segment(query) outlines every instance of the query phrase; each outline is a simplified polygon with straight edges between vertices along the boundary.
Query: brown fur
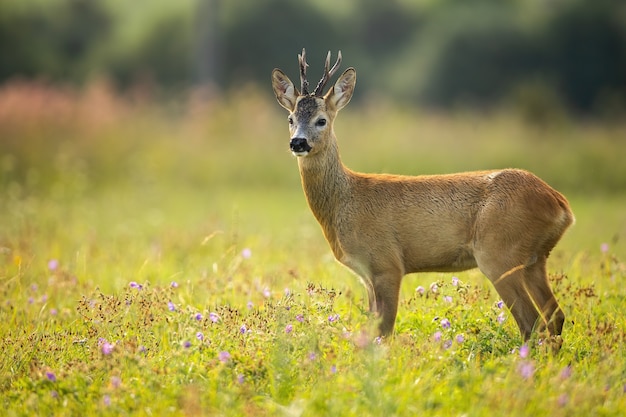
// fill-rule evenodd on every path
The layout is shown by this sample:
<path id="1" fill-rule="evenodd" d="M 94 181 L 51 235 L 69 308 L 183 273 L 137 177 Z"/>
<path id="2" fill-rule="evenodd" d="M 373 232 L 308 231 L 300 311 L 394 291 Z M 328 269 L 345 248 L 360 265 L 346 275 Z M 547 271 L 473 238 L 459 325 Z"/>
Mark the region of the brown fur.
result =
<path id="1" fill-rule="evenodd" d="M 305 139 L 310 149 L 306 154 L 299 154 L 298 163 L 305 196 L 337 260 L 360 276 L 367 289 L 371 311 L 381 315 L 380 332 L 384 336 L 393 332 L 402 277 L 407 273 L 460 271 L 477 267 L 489 278 L 512 313 L 524 338 L 528 338 L 534 329 L 547 329 L 553 336 L 561 333 L 564 316 L 549 286 L 546 271 L 546 261 L 551 250 L 574 219 L 566 199 L 535 175 L 523 170 L 511 169 L 428 176 L 410 176 L 367 174 L 351 171 L 342 164 L 332 126 L 338 111 L 349 102 L 356 82 L 356 71 L 349 67 L 324 97 L 302 96 L 280 70 L 275 69 L 272 74 L 273 88 L 279 103 L 290 112 L 290 130 L 292 139 Z M 318 125 L 319 119 L 326 119 L 326 125 Z"/>

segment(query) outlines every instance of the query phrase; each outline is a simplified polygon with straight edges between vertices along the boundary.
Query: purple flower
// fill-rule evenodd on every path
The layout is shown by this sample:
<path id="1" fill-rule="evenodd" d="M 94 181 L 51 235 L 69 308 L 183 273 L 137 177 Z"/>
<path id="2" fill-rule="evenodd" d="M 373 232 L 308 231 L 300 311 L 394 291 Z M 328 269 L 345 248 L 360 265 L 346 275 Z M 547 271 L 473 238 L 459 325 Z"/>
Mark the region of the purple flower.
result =
<path id="1" fill-rule="evenodd" d="M 287 324 L 285 328 L 285 333 L 290 334 L 293 330 L 293 325 L 291 324 Z"/>
<path id="2" fill-rule="evenodd" d="M 191 346 L 191 342 L 189 341 L 184 341 L 183 343 L 183 347 L 186 348 L 190 348 Z"/>
<path id="3" fill-rule="evenodd" d="M 500 301 L 496 302 L 496 307 L 500 309 L 502 309 L 504 305 L 504 302 L 502 300 L 498 300 Z"/>
<path id="4" fill-rule="evenodd" d="M 608 253 L 609 249 L 609 244 L 607 243 L 602 243 L 600 247 L 601 252 L 604 254 Z"/>
<path id="5" fill-rule="evenodd" d="M 140 290 L 144 287 L 143 286 L 134 281 L 131 281 L 129 285 L 130 287 L 135 289 Z"/>
<path id="6" fill-rule="evenodd" d="M 560 374 L 560 378 L 564 380 L 569 378 L 571 376 L 572 372 L 572 367 L 573 366 L 569 365 L 564 368 L 563 369 Z"/>
<path id="7" fill-rule="evenodd" d="M 297 314 L 299 315 L 296 315 L 295 319 L 299 322 L 301 323 L 304 322 L 304 316 L 301 314 Z"/>
<path id="8" fill-rule="evenodd" d="M 453 286 L 458 286 L 459 282 L 459 281 L 458 277 L 454 276 L 453 276 L 451 281 Z"/>
<path id="9" fill-rule="evenodd" d="M 168 310 L 174 312 L 172 311 L 176 311 L 176 307 L 174 303 L 170 301 L 168 301 L 167 306 L 168 306 Z"/>
<path id="10" fill-rule="evenodd" d="M 447 329 L 451 327 L 451 323 L 450 322 L 447 318 L 443 318 L 440 323 L 442 328 L 445 329 Z"/>
<path id="11" fill-rule="evenodd" d="M 291 290 L 289 288 L 285 288 L 284 293 L 285 297 L 290 297 L 292 294 Z"/>
<path id="12" fill-rule="evenodd" d="M 453 299 L 451 296 L 444 296 L 443 299 L 446 303 L 452 303 Z"/>
<path id="13" fill-rule="evenodd" d="M 519 365 L 518 370 L 523 379 L 530 379 L 534 375 L 535 369 L 534 365 L 533 363 L 529 361 L 524 361 L 526 362 L 523 362 Z"/>
<path id="14" fill-rule="evenodd" d="M 52 308 L 50 311 L 50 315 L 55 316 L 58 314 L 58 310 L 56 308 Z"/>
<path id="15" fill-rule="evenodd" d="M 444 349 L 449 349 L 452 345 L 452 340 L 446 340 L 443 345 Z"/>
<path id="16" fill-rule="evenodd" d="M 457 344 L 458 343 L 463 343 L 465 339 L 464 340 L 464 335 L 462 334 L 458 334 L 455 339 L 456 339 Z"/>
<path id="17" fill-rule="evenodd" d="M 244 375 L 242 374 L 238 374 L 237 377 L 237 381 L 239 384 L 243 384 L 245 380 Z"/>
<path id="18" fill-rule="evenodd" d="M 249 310 L 253 309 L 254 305 L 252 301 L 248 301 L 247 303 L 247 307 Z"/>
<path id="19" fill-rule="evenodd" d="M 500 312 L 502 313 L 499 313 L 496 319 L 500 325 L 501 324 L 504 323 L 505 319 L 506 321 L 506 316 L 504 312 Z"/>
<path id="20" fill-rule="evenodd" d="M 439 287 L 437 283 L 433 282 L 430 286 L 430 291 L 433 293 L 437 293 L 439 289 Z"/>
<path id="21" fill-rule="evenodd" d="M 308 356 L 308 359 L 311 361 L 315 361 L 317 357 L 317 354 L 314 352 L 310 352 Z"/>
<path id="22" fill-rule="evenodd" d="M 110 343 L 109 342 L 105 340 L 101 345 L 101 352 L 105 355 L 109 355 L 113 352 L 115 345 Z"/>
<path id="23" fill-rule="evenodd" d="M 228 363 L 226 362 L 230 361 L 231 357 L 230 353 L 227 351 L 221 351 L 218 355 L 218 357 L 219 361 L 223 363 Z"/>
<path id="24" fill-rule="evenodd" d="M 170 285 L 173 288 L 178 288 L 179 286 L 179 285 L 176 281 L 172 281 Z"/>
<path id="25" fill-rule="evenodd" d="M 241 253 L 241 256 L 245 259 L 249 259 L 252 255 L 251 249 L 247 248 L 244 248 Z"/>
<path id="26" fill-rule="evenodd" d="M 423 286 L 418 286 L 415 291 L 419 294 L 421 295 L 424 294 L 425 290 Z"/>
<path id="27" fill-rule="evenodd" d="M 381 345 L 383 340 L 384 339 L 380 336 L 377 336 L 374 340 L 374 344 L 379 345 Z"/>
<path id="28" fill-rule="evenodd" d="M 527 344 L 525 344 L 521 346 L 519 350 L 519 356 L 522 358 L 527 358 L 529 354 L 529 350 L 530 350 Z"/>
<path id="29" fill-rule="evenodd" d="M 202 332 L 198 332 L 196 333 L 196 337 L 199 341 L 203 341 L 204 339 L 204 334 Z"/>
<path id="30" fill-rule="evenodd" d="M 442 333 L 441 331 L 436 331 L 433 335 L 433 339 L 435 342 L 439 342 L 441 341 Z"/>
<path id="31" fill-rule="evenodd" d="M 216 323 L 219 321 L 219 315 L 216 313 L 215 312 L 211 312 L 209 315 L 209 320 L 210 318 L 211 322 Z"/>
<path id="32" fill-rule="evenodd" d="M 341 317 L 337 314 L 332 314 L 328 317 L 328 321 L 331 323 L 336 322 Z"/>
<path id="33" fill-rule="evenodd" d="M 56 271 L 59 267 L 60 264 L 58 260 L 56 259 L 51 259 L 48 263 L 48 269 L 51 271 Z"/>
<path id="34" fill-rule="evenodd" d="M 111 400 L 110 395 L 107 394 L 103 396 L 103 402 L 106 407 L 110 406 L 111 402 Z"/>
<path id="35" fill-rule="evenodd" d="M 337 372 L 337 368 L 336 365 L 332 365 L 330 369 L 330 371 L 333 375 L 334 374 Z"/>
<path id="36" fill-rule="evenodd" d="M 197 313 L 194 315 L 194 319 L 197 321 L 201 321 L 203 317 L 201 313 Z"/>
<path id="37" fill-rule="evenodd" d="M 112 376 L 110 380 L 111 386 L 114 388 L 119 388 L 121 385 L 121 378 L 118 376 Z"/>
<path id="38" fill-rule="evenodd" d="M 265 287 L 262 292 L 264 297 L 267 298 L 269 298 L 271 296 L 271 292 L 269 288 Z"/>
<path id="39" fill-rule="evenodd" d="M 239 330 L 239 331 L 241 334 L 245 334 L 248 330 L 246 325 L 244 324 L 242 324 Z"/>
<path id="40" fill-rule="evenodd" d="M 52 372 L 46 372 L 46 377 L 49 381 L 53 382 L 53 383 L 57 381 L 57 379 L 54 373 Z"/>

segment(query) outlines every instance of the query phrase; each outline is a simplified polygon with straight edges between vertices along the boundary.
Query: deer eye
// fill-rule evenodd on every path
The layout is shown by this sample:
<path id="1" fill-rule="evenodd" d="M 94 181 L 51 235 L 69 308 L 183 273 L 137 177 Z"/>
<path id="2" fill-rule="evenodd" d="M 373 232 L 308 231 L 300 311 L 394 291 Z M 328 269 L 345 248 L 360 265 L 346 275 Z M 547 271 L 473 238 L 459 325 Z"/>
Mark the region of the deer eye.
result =
<path id="1" fill-rule="evenodd" d="M 327 121 L 326 119 L 322 118 L 318 120 L 317 119 L 316 126 L 320 126 L 321 127 L 326 125 Z"/>
<path id="2" fill-rule="evenodd" d="M 293 125 L 294 121 L 292 117 L 289 117 L 288 120 L 289 125 Z"/>

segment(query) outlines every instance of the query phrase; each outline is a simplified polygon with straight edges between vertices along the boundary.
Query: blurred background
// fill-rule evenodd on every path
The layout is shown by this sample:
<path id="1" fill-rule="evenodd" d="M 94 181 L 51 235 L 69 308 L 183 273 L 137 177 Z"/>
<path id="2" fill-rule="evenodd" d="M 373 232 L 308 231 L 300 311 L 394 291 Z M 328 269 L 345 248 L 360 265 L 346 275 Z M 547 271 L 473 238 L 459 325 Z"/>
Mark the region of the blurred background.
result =
<path id="1" fill-rule="evenodd" d="M 295 2 L 287 0 L 184 0 L 178 1 L 158 0 L 131 2 L 119 0 L 4 0 L 0 6 L 0 83 L 7 83 L 26 78 L 82 86 L 100 77 L 106 78 L 118 92 L 141 86 L 175 95 L 197 86 L 208 86 L 223 93 L 247 83 L 266 86 L 270 71 L 277 66 L 297 76 L 296 55 L 304 46 L 308 51 L 312 79 L 318 73 L 327 50 L 343 50 L 346 64 L 359 70 L 358 98 L 381 95 L 413 104 L 447 109 L 470 105 L 488 109 L 505 104 L 519 107 L 531 117 L 541 118 L 544 111 L 564 111 L 596 117 L 621 117 L 626 107 L 626 6 L 622 0 L 441 0 L 397 0 L 382 2 L 374 0 L 312 0 Z"/>
<path id="2" fill-rule="evenodd" d="M 0 5 L 0 196 L 0 244 L 10 247 L 20 244 L 10 235 L 31 230 L 33 222 L 44 221 L 51 236 L 66 236 L 70 243 L 89 233 L 95 236 L 163 236 L 176 229 L 208 234 L 216 230 L 239 230 L 242 235 L 276 235 L 277 226 L 308 224 L 316 247 L 327 249 L 302 196 L 295 161 L 288 151 L 287 116 L 272 97 L 270 71 L 278 66 L 298 84 L 297 54 L 306 46 L 311 82 L 320 78 L 326 51 L 343 51 L 343 68 L 354 65 L 359 76 L 354 100 L 335 123 L 345 164 L 360 171 L 412 174 L 452 172 L 514 166 L 535 172 L 570 198 L 578 218 L 577 239 L 598 248 L 626 233 L 626 162 L 626 3 L 622 0 L 342 0 L 255 0 L 1 0 Z"/>

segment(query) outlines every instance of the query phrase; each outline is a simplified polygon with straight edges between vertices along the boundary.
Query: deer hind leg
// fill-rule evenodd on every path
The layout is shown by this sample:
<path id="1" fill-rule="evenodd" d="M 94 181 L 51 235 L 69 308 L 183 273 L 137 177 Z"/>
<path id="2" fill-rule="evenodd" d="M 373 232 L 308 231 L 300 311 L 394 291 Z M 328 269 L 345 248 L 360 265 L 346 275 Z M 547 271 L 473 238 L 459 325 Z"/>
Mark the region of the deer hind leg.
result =
<path id="1" fill-rule="evenodd" d="M 487 277 L 493 282 L 496 289 L 510 310 L 517 323 L 524 340 L 529 339 L 533 330 L 540 331 L 547 329 L 553 336 L 561 334 L 564 320 L 564 315 L 557 302 L 549 286 L 546 270 L 546 257 L 542 256 L 534 262 L 528 265 L 521 264 L 508 268 L 484 268 L 479 265 Z"/>

